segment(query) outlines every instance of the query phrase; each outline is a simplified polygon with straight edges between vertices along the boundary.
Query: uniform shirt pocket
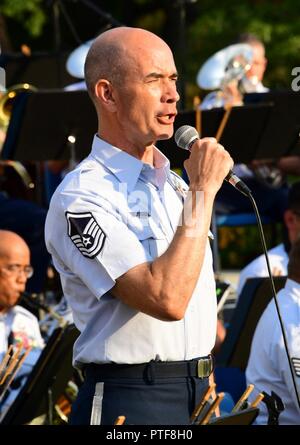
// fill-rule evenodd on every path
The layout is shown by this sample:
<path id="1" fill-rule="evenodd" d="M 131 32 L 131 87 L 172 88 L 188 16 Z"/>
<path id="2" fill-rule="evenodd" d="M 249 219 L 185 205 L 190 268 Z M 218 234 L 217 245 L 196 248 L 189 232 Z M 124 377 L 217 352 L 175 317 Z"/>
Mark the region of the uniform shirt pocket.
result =
<path id="1" fill-rule="evenodd" d="M 140 241 L 144 248 L 147 253 L 150 254 L 152 259 L 154 259 L 165 251 L 167 247 L 167 243 L 166 236 L 162 229 L 159 226 L 152 218 L 148 216 L 143 218 L 137 217 L 132 218 L 130 228 L 136 235 Z"/>

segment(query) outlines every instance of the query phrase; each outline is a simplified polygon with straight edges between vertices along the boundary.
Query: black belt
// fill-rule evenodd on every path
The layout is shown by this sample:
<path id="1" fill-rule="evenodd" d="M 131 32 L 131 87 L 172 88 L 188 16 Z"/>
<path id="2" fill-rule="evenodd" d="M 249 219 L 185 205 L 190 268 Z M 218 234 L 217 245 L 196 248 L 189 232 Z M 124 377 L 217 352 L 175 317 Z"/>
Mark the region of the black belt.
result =
<path id="1" fill-rule="evenodd" d="M 96 364 L 92 363 L 85 366 L 84 369 L 84 373 L 89 377 L 95 377 L 99 379 L 120 378 L 161 378 L 191 377 L 204 378 L 209 377 L 213 370 L 213 359 L 211 355 L 201 358 L 188 361 L 165 362 L 151 361 L 147 363 L 127 365 L 129 364 Z"/>

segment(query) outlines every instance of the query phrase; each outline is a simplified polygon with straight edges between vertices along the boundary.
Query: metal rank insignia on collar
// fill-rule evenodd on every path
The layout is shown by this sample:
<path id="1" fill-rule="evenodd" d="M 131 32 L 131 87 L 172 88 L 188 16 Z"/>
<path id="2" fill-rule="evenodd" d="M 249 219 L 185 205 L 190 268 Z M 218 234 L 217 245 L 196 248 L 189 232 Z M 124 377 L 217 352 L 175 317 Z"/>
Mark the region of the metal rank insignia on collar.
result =
<path id="1" fill-rule="evenodd" d="M 177 192 L 184 198 L 186 198 L 188 190 L 183 184 L 181 180 L 175 176 L 171 176 L 171 180 L 176 192 Z"/>

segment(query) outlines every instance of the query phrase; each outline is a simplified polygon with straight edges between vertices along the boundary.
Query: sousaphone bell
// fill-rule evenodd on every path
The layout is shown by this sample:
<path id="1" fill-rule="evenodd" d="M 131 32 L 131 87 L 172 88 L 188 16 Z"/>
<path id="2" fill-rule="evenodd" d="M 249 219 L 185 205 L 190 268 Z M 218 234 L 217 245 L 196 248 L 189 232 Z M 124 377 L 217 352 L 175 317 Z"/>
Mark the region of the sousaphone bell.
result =
<path id="1" fill-rule="evenodd" d="M 238 105 L 242 105 L 242 97 L 245 92 L 243 85 L 243 80 L 246 79 L 245 73 L 250 69 L 253 58 L 253 48 L 248 44 L 233 44 L 217 52 L 206 61 L 198 71 L 196 80 L 199 87 L 204 90 L 214 90 L 214 92 L 209 94 L 204 100 L 202 104 L 202 108 L 212 108 L 225 105 L 231 92 L 230 85 L 236 88 L 236 92 L 240 99 Z"/>

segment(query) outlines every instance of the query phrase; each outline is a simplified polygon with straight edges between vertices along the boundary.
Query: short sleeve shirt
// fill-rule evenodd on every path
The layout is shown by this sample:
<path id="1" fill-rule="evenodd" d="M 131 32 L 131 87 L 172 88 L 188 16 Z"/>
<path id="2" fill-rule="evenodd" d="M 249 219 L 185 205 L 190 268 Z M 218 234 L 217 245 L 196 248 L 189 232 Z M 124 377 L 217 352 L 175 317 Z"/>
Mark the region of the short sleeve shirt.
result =
<path id="1" fill-rule="evenodd" d="M 265 255 L 261 255 L 250 263 L 242 270 L 240 274 L 239 281 L 237 289 L 237 293 L 239 296 L 248 278 L 259 277 L 268 277 L 268 272 L 267 265 Z M 268 251 L 268 257 L 270 265 L 271 271 L 276 268 L 282 276 L 287 276 L 288 255 L 285 249 L 283 243 L 273 248 Z"/>
<path id="2" fill-rule="evenodd" d="M 279 321 L 276 310 L 274 301 L 272 300 L 265 310 L 258 324 L 253 338 L 249 360 L 246 371 L 247 384 L 253 383 L 255 387 L 252 396 L 255 397 L 258 392 L 266 391 L 270 396 L 273 390 L 282 400 L 286 409 L 279 415 L 279 424 L 296 425 L 300 425 L 300 412 L 294 388 Z M 292 280 L 288 279 L 284 288 L 277 295 L 280 311 L 282 318 L 297 389 L 300 396 L 300 284 Z M 264 403 L 260 403 L 260 414 L 257 419 L 257 423 L 262 424 L 267 424 L 268 418 L 267 410 Z"/>
<path id="3" fill-rule="evenodd" d="M 216 302 L 211 250 L 208 240 L 204 262 L 199 279 L 183 320 L 172 322 L 165 322 L 135 310 L 113 296 L 110 291 L 118 278 L 132 268 L 140 264 L 153 261 L 165 252 L 172 240 L 180 220 L 187 186 L 180 177 L 170 171 L 168 159 L 158 150 L 154 151 L 154 168 L 95 136 L 91 153 L 76 169 L 67 175 L 52 197 L 46 223 L 45 231 L 47 248 L 52 255 L 54 264 L 60 274 L 64 294 L 73 312 L 74 323 L 81 333 L 74 346 L 74 364 L 79 367 L 85 363 L 143 363 L 152 360 L 183 360 L 209 354 L 214 345 L 216 329 Z M 140 298 L 146 297 L 141 293 Z"/>

